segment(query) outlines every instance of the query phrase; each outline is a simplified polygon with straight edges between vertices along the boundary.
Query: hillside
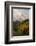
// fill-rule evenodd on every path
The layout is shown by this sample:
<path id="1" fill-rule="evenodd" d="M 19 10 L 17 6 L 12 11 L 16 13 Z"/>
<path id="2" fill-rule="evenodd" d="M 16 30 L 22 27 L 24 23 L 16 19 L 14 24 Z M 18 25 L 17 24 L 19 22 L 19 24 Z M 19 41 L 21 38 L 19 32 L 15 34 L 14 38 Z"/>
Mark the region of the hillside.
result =
<path id="1" fill-rule="evenodd" d="M 29 35 L 29 19 L 25 20 L 21 22 L 19 21 L 13 22 L 13 30 L 14 28 L 13 35 L 16 36 L 27 35 Z"/>

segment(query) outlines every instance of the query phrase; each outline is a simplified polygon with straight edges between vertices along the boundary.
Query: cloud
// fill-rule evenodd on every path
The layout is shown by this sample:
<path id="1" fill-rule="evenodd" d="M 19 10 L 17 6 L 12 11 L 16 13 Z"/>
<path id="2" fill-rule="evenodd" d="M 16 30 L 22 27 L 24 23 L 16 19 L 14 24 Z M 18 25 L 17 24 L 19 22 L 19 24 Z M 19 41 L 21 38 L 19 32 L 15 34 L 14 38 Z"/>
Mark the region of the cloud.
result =
<path id="1" fill-rule="evenodd" d="M 21 21 L 27 19 L 29 19 L 29 9 L 13 9 L 13 21 L 17 21 L 15 20 Z"/>

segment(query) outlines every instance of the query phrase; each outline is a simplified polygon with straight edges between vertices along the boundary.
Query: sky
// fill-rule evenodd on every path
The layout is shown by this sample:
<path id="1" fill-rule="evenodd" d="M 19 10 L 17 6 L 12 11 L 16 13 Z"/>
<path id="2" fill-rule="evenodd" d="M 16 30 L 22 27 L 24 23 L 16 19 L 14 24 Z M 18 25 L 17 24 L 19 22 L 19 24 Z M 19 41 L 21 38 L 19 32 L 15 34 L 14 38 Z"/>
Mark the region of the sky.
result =
<path id="1" fill-rule="evenodd" d="M 29 9 L 15 9 L 14 7 L 13 12 L 13 21 L 17 21 L 15 20 L 21 21 L 27 19 L 29 19 Z"/>

